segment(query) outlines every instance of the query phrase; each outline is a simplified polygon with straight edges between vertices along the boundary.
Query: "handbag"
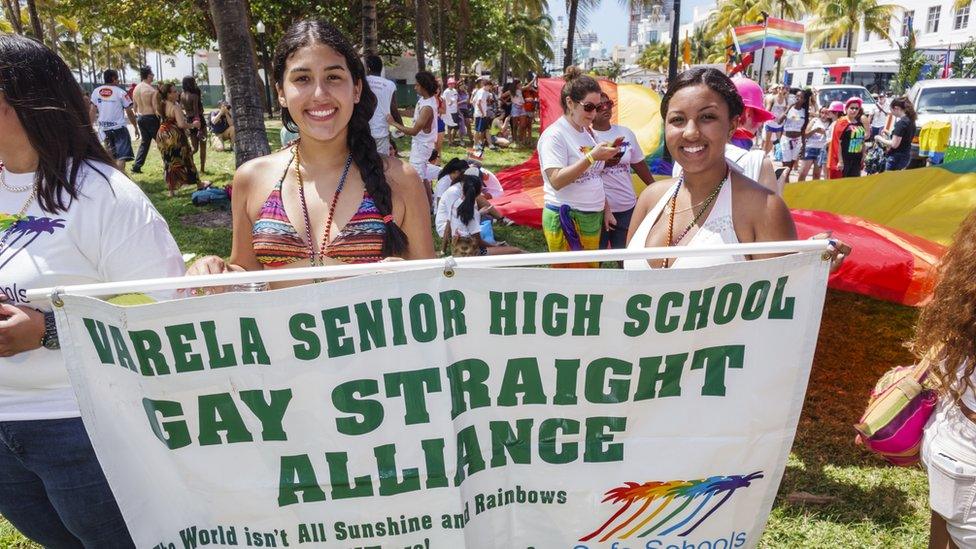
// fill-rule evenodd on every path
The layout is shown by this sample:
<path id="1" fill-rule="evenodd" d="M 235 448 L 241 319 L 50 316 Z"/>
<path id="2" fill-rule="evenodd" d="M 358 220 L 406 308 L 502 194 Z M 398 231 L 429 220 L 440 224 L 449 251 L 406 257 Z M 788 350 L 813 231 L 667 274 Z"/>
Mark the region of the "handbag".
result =
<path id="1" fill-rule="evenodd" d="M 911 466 L 919 462 L 924 428 L 938 401 L 938 396 L 929 379 L 930 363 L 927 357 L 917 365 L 895 367 L 884 374 L 877 383 L 870 396 L 867 409 L 854 427 L 857 432 L 856 441 L 892 464 L 900 466 Z"/>

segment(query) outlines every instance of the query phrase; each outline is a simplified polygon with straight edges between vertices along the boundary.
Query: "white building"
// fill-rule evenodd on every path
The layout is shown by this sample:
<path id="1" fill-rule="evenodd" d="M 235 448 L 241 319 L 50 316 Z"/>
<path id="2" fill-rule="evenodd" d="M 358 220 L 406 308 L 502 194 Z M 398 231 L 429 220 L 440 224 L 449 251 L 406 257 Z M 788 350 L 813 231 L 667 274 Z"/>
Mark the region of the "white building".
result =
<path id="1" fill-rule="evenodd" d="M 976 24 L 970 18 L 972 3 L 960 10 L 953 10 L 953 0 L 900 0 L 889 3 L 897 6 L 889 30 L 893 42 L 883 39 L 879 35 L 862 30 L 856 38 L 857 42 L 855 61 L 862 62 L 898 61 L 899 53 L 896 43 L 903 45 L 908 35 L 908 20 L 912 20 L 912 27 L 916 34 L 916 47 L 921 50 L 935 63 L 942 63 L 947 52 L 952 60 L 955 50 L 976 35 Z"/>
<path id="2" fill-rule="evenodd" d="M 567 29 L 565 20 L 562 15 L 556 18 L 552 33 L 550 45 L 554 54 L 554 62 L 555 66 L 558 70 L 562 69 L 564 60 L 567 35 Z"/>

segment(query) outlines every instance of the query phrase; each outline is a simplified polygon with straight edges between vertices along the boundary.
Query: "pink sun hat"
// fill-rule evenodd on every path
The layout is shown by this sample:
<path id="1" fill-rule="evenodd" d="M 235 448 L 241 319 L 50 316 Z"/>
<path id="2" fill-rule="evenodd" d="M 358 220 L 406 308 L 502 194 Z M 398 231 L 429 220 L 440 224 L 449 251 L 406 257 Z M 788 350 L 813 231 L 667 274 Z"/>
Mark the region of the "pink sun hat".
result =
<path id="1" fill-rule="evenodd" d="M 739 77 L 731 78 L 739 94 L 743 101 L 745 108 L 753 110 L 755 119 L 759 122 L 765 122 L 776 118 L 773 114 L 764 108 L 764 96 L 763 91 L 759 85 L 750 79 L 741 76 Z"/>
<path id="2" fill-rule="evenodd" d="M 839 113 L 844 113 L 845 109 L 845 105 L 840 100 L 831 102 L 829 107 L 829 111 Z"/>

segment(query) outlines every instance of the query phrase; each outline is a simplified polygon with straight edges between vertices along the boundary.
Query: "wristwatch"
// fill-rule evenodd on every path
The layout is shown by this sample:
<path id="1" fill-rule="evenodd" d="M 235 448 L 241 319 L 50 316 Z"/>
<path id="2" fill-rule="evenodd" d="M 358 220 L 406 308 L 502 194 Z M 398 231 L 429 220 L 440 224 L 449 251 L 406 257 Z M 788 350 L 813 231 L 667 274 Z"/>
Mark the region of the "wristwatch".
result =
<path id="1" fill-rule="evenodd" d="M 52 350 L 56 350 L 61 349 L 56 326 L 55 316 L 53 312 L 44 312 L 44 317 L 45 331 L 41 341 L 41 345 L 46 348 Z"/>

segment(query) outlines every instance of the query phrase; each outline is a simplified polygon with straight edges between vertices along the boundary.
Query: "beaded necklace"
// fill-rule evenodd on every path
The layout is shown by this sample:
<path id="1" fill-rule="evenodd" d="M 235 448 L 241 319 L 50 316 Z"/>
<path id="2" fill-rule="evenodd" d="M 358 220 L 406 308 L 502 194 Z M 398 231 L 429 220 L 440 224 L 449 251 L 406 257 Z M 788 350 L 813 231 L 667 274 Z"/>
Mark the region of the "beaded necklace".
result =
<path id="1" fill-rule="evenodd" d="M 299 194 L 305 223 L 306 237 L 308 244 L 310 262 L 312 266 L 324 266 L 324 259 L 331 236 L 331 229 L 335 211 L 352 162 L 351 152 L 347 157 L 345 164 L 331 203 L 324 231 L 324 237 L 318 252 L 316 252 L 312 236 L 311 227 L 300 163 L 299 145 L 295 145 L 295 169 L 299 187 Z"/>
<path id="2" fill-rule="evenodd" d="M 729 178 L 730 171 L 727 171 L 726 175 L 702 203 L 702 207 L 697 213 L 692 220 L 676 239 L 673 238 L 674 226 L 674 219 L 676 208 L 676 202 L 678 193 L 684 182 L 684 175 L 681 176 L 669 201 L 669 206 L 670 212 L 669 217 L 667 246 L 670 247 L 680 242 L 696 224 L 717 196 L 721 189 Z M 664 268 L 670 268 L 670 258 L 665 258 L 663 264 Z"/>

